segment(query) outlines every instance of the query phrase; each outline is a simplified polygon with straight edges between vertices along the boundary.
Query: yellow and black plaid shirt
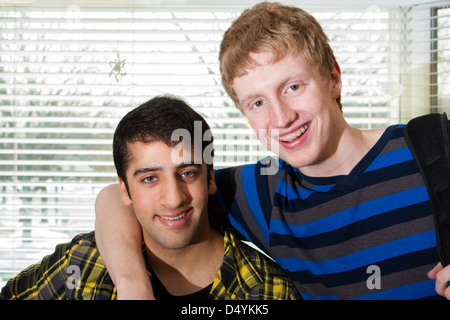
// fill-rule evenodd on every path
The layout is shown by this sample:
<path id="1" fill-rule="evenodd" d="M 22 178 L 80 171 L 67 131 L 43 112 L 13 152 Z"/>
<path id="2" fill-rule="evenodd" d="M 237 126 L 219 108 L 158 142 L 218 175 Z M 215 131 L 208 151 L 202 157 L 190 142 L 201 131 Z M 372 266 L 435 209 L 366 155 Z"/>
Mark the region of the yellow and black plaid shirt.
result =
<path id="1" fill-rule="evenodd" d="M 0 294 L 0 299 L 100 299 L 107 300 L 116 299 L 117 291 L 109 275 L 97 248 L 95 240 L 94 231 L 90 233 L 77 235 L 70 243 L 58 245 L 54 253 L 45 257 L 40 263 L 30 266 L 14 278 L 10 279 Z M 257 251 L 242 243 L 230 231 L 224 231 L 224 244 L 225 248 L 223 264 L 214 281 L 209 295 L 209 299 L 281 300 L 300 299 L 298 293 L 289 279 L 280 267 Z"/>

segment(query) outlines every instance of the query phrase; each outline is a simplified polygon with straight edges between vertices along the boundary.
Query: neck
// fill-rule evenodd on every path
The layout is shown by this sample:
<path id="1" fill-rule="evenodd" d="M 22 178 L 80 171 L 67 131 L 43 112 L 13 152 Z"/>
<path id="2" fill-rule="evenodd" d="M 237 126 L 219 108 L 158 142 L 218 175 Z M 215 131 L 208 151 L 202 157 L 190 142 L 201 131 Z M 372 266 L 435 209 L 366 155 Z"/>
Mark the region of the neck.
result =
<path id="1" fill-rule="evenodd" d="M 148 261 L 152 269 L 157 275 L 169 293 L 179 296 L 193 293 L 202 289 L 213 282 L 222 264 L 224 252 L 224 247 L 223 236 L 213 228 L 209 228 L 208 234 L 200 240 L 181 249 L 174 250 L 170 249 L 159 248 L 153 244 L 149 245 L 148 241 L 145 241 L 146 245 L 146 253 Z"/>
<path id="2" fill-rule="evenodd" d="M 300 168 L 298 169 L 305 175 L 313 177 L 328 177 L 342 175 L 348 175 L 377 142 L 384 131 L 384 129 L 372 130 L 361 130 L 347 125 L 340 135 L 335 136 L 336 141 L 334 141 L 335 149 L 330 151 L 324 158 L 323 160 L 309 166 Z"/>

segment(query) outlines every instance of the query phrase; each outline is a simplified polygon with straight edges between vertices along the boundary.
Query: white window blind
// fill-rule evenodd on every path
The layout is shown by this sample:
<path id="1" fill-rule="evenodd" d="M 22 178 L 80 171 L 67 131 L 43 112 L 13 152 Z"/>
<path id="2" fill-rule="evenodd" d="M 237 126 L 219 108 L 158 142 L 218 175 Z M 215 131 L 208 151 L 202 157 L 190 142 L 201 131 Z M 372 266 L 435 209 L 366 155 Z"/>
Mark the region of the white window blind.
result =
<path id="1" fill-rule="evenodd" d="M 444 6 L 431 9 L 432 19 L 432 65 L 431 70 L 432 74 L 430 96 L 431 104 L 433 108 L 432 111 L 445 112 L 450 116 L 450 3 Z"/>
<path id="2" fill-rule="evenodd" d="M 216 167 L 253 162 L 269 153 L 258 141 L 221 86 L 217 59 L 219 46 L 223 33 L 244 8 L 209 7 L 33 6 L 0 6 L 0 283 L 53 251 L 56 244 L 70 240 L 74 235 L 94 228 L 94 201 L 98 191 L 117 180 L 112 160 L 111 143 L 116 124 L 125 113 L 156 95 L 170 93 L 180 96 L 206 117 L 215 135 Z M 422 107 L 426 109 L 447 107 L 450 93 L 449 42 L 449 10 L 443 7 L 428 7 L 388 8 L 376 6 L 352 7 L 303 7 L 320 21 L 329 37 L 342 70 L 344 113 L 349 123 L 360 128 L 381 128 L 413 115 L 418 94 L 426 102 Z"/>
<path id="3" fill-rule="evenodd" d="M 399 118 L 402 123 L 416 116 L 431 112 L 445 112 L 450 113 L 450 6 L 447 1 L 430 5 L 419 5 L 409 8 L 402 8 L 402 19 L 405 27 L 402 31 L 402 50 L 401 59 L 402 66 L 400 80 L 403 87 L 403 93 L 400 100 Z"/>

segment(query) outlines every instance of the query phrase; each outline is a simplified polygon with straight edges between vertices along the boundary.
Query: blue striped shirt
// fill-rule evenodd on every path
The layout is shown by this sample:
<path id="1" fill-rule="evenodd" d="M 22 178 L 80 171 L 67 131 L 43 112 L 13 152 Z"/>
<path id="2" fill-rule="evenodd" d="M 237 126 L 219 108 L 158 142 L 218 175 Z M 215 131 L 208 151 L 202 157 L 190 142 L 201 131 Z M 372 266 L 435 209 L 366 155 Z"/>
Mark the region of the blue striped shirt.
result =
<path id="1" fill-rule="evenodd" d="M 438 261 L 435 230 L 429 197 L 419 170 L 403 136 L 403 125 L 389 126 L 379 140 L 348 175 L 322 178 L 308 177 L 282 160 L 275 160 L 216 171 L 217 194 L 213 200 L 225 213 L 225 217 L 242 236 L 253 242 L 277 261 L 289 274 L 304 299 L 420 299 L 437 298 L 433 281 L 427 278 L 427 273 Z M 278 169 L 275 175 L 260 174 L 269 165 L 277 165 Z"/>

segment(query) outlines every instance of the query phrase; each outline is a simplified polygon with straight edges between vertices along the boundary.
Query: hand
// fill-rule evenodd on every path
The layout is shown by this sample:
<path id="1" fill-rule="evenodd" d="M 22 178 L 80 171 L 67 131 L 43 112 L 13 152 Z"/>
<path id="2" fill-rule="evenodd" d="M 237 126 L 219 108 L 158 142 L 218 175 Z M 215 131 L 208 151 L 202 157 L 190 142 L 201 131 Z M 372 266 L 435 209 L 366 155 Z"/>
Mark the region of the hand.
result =
<path id="1" fill-rule="evenodd" d="M 448 283 L 450 282 L 450 265 L 444 268 L 443 267 L 441 263 L 438 263 L 433 269 L 428 272 L 428 277 L 433 280 L 436 280 L 435 288 L 437 293 L 442 296 L 449 300 L 450 300 L 450 287 L 448 287 Z"/>

